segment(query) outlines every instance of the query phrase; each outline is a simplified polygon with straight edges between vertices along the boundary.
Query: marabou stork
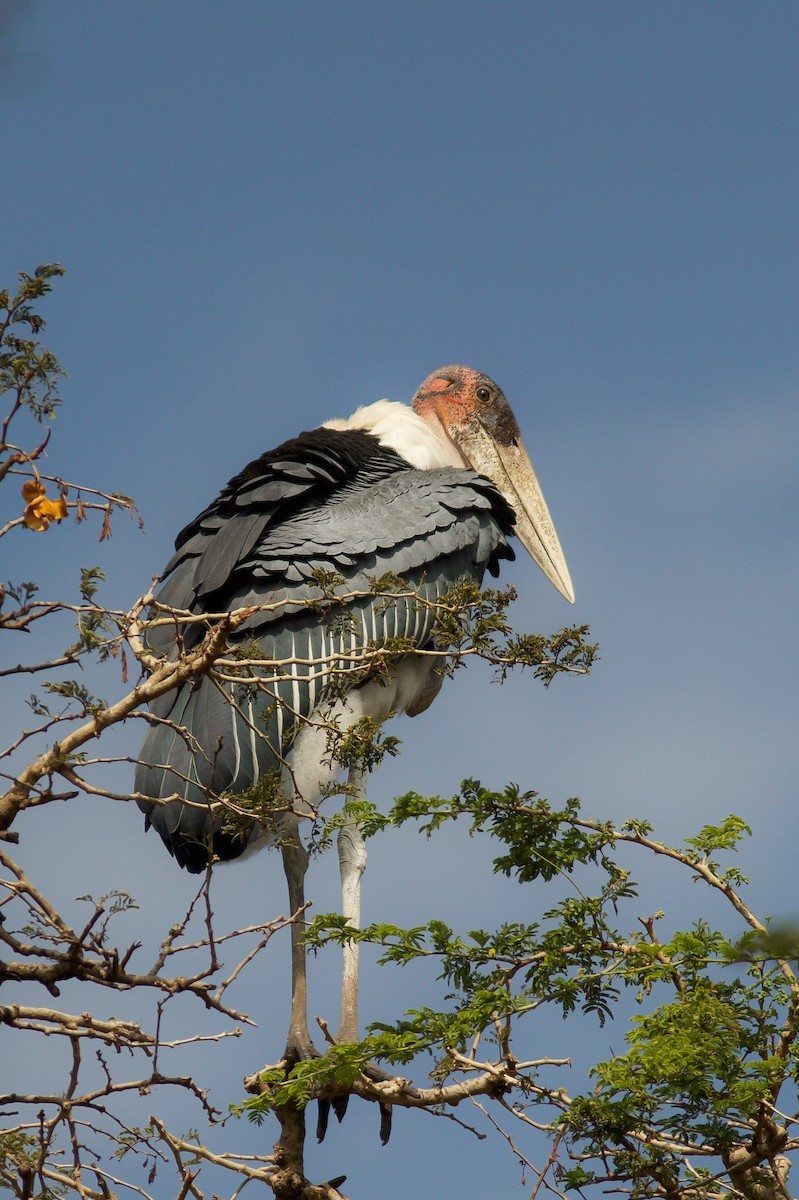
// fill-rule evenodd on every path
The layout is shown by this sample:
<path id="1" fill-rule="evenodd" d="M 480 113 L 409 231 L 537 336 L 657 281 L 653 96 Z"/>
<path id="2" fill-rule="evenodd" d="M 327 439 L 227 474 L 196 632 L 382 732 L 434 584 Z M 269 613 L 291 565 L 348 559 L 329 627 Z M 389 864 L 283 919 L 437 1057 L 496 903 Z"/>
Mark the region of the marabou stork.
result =
<path id="1" fill-rule="evenodd" d="M 380 720 L 392 712 L 420 713 L 431 704 L 442 684 L 435 657 L 407 653 L 379 680 L 359 673 L 350 691 L 329 687 L 331 674 L 385 638 L 407 638 L 419 650 L 435 647 L 435 619 L 430 607 L 407 598 L 388 605 L 372 593 L 370 580 L 392 572 L 424 601 L 435 601 L 463 577 L 481 583 L 485 570 L 496 576 L 500 560 L 515 557 L 508 540 L 514 533 L 564 598 L 573 603 L 572 585 L 561 548 L 514 417 L 501 389 L 488 377 L 464 366 L 447 366 L 430 374 L 416 392 L 411 406 L 381 400 L 287 442 L 251 462 L 179 536 L 156 601 L 169 610 L 201 616 L 268 604 L 238 628 L 234 638 L 263 682 L 249 691 L 209 673 L 154 703 L 135 779 L 141 806 L 181 868 L 200 873 L 211 859 L 231 860 L 259 841 L 279 841 L 293 913 L 302 908 L 307 857 L 299 825 L 338 770 L 327 747 L 330 726 L 345 730 L 365 715 Z M 240 795 L 267 778 L 280 779 L 280 810 L 269 832 L 255 821 L 243 835 L 224 830 L 217 800 Z M 292 1009 L 285 1059 L 289 1062 L 314 1055 L 306 1014 L 305 953 L 302 928 L 292 925 Z M 345 918 L 358 926 L 360 882 L 367 855 L 357 826 L 342 827 L 338 842 Z M 319 570 L 341 576 L 351 621 L 335 632 L 308 603 L 320 598 Z M 345 946 L 339 1041 L 357 1041 L 357 946 Z M 169 656 L 200 641 L 206 631 L 201 622 L 180 624 L 179 616 L 152 629 L 149 644 Z M 352 768 L 349 790 L 363 793 L 364 771 Z"/>

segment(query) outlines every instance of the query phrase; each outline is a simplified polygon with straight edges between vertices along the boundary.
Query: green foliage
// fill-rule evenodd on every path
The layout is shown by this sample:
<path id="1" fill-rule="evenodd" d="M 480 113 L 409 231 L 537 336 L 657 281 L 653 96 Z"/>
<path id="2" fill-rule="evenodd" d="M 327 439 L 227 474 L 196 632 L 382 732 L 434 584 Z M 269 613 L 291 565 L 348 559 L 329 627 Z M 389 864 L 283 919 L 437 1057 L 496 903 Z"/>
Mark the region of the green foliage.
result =
<path id="1" fill-rule="evenodd" d="M 736 816 L 705 826 L 679 849 L 652 840 L 648 823 L 634 820 L 619 827 L 583 817 L 576 799 L 555 810 L 538 795 L 510 786 L 496 793 L 469 779 L 452 798 L 403 795 L 384 816 L 368 805 L 349 806 L 370 836 L 413 822 L 431 838 L 449 821 L 466 821 L 470 834 L 485 834 L 495 842 L 494 870 L 523 884 L 545 883 L 543 911 L 530 924 L 506 923 L 496 930 L 456 931 L 437 919 L 407 930 L 383 922 L 355 932 L 337 915 L 318 916 L 310 925 L 307 942 L 315 949 L 352 939 L 381 947 L 380 963 L 387 967 L 430 961 L 443 988 L 439 1005 L 409 1010 L 392 1022 L 374 1023 L 356 1053 L 405 1068 L 422 1054 L 437 1061 L 432 1078 L 442 1080 L 453 1074 L 453 1053 L 468 1055 L 481 1040 L 498 1048 L 499 1062 L 508 1064 L 518 1095 L 511 1107 L 521 1112 L 531 1104 L 553 1106 L 558 1114 L 549 1128 L 569 1161 L 557 1168 L 559 1183 L 568 1190 L 609 1182 L 639 1195 L 671 1195 L 702 1180 L 705 1195 L 723 1194 L 718 1178 L 737 1157 L 751 1162 L 749 1175 L 735 1175 L 737 1187 L 751 1178 L 756 1200 L 774 1195 L 773 1153 L 793 1144 L 785 1129 L 770 1119 L 787 1087 L 786 1105 L 794 1105 L 799 1066 L 795 1045 L 799 1026 L 799 984 L 788 961 L 799 949 L 799 935 L 794 927 L 769 930 L 751 913 L 716 858 L 737 851 L 749 828 Z M 618 856 L 629 848 L 667 859 L 729 902 L 732 929 L 715 928 L 703 918 L 661 940 L 655 930 L 663 914 L 636 920 L 631 931 L 618 926 L 638 892 L 629 868 Z M 545 1063 L 518 1066 L 527 1045 L 536 1045 L 535 1016 L 554 1007 L 565 1018 L 579 1013 L 603 1023 L 612 1016 L 626 1018 L 625 1051 L 598 1063 L 591 1072 L 593 1087 L 572 1097 L 544 1076 Z M 314 1064 L 304 1068 L 304 1085 L 314 1095 Z M 751 927 L 746 936 L 733 939 L 742 918 Z M 559 880 L 566 893 L 559 899 L 552 889 Z"/>
<path id="2" fill-rule="evenodd" d="M 709 859 L 710 855 L 719 850 L 736 850 L 742 839 L 747 836 L 751 836 L 751 828 L 738 817 L 734 815 L 729 815 L 717 826 L 705 825 L 697 835 L 685 839 L 686 845 L 693 847 L 702 858 Z"/>
<path id="3" fill-rule="evenodd" d="M 378 577 L 367 576 L 371 590 L 374 595 L 382 595 L 390 593 L 397 593 L 407 590 L 407 583 L 398 575 L 392 572 L 386 572 L 382 576 Z"/>
<path id="4" fill-rule="evenodd" d="M 21 607 L 28 605 L 34 600 L 39 590 L 38 586 L 35 582 L 25 581 L 15 584 L 9 581 L 2 587 L 2 599 L 9 597 L 13 600 Z"/>
<path id="5" fill-rule="evenodd" d="M 469 656 L 476 654 L 494 664 L 501 680 L 514 668 L 528 668 L 547 686 L 560 673 L 587 673 L 598 658 L 598 647 L 586 640 L 590 631 L 588 626 L 565 628 L 552 635 L 519 635 L 513 630 L 508 617 L 508 608 L 518 595 L 512 586 L 505 589 L 481 588 L 473 581 L 463 580 L 450 590 L 436 606 L 437 627 L 436 642 L 439 649 L 455 655 L 442 666 L 449 673 L 465 664 Z"/>
<path id="6" fill-rule="evenodd" d="M 59 682 L 48 681 L 43 684 L 44 689 L 51 694 L 74 702 L 72 712 L 81 717 L 97 714 L 107 707 L 106 702 L 92 695 L 84 685 L 76 681 L 68 680 Z M 40 705 L 39 712 L 44 711 Z"/>
<path id="7" fill-rule="evenodd" d="M 64 375 L 55 356 L 42 348 L 36 338 L 45 326 L 45 320 L 34 310 L 34 303 L 50 291 L 52 285 L 50 281 L 64 274 L 64 270 L 57 264 L 38 266 L 33 276 L 20 271 L 18 291 L 13 295 L 7 290 L 0 291 L 0 394 L 7 392 L 14 394 L 16 407 L 26 407 L 37 422 L 53 418 L 60 401 L 58 397 L 58 379 Z M 34 337 L 22 337 L 15 329 L 25 325 Z"/>
<path id="8" fill-rule="evenodd" d="M 37 1200 L 54 1200 L 67 1194 L 67 1188 L 64 1184 L 50 1185 L 44 1182 L 41 1170 L 43 1156 L 43 1148 L 41 1138 L 30 1134 L 13 1132 L 0 1134 L 0 1183 L 9 1189 L 9 1194 L 13 1194 L 11 1189 L 16 1187 L 19 1181 L 28 1188 L 27 1194 Z M 33 1190 L 35 1180 L 36 1191 Z"/>
<path id="9" fill-rule="evenodd" d="M 361 1043 L 330 1047 L 325 1055 L 298 1062 L 288 1074 L 278 1068 L 262 1072 L 260 1080 L 263 1089 L 260 1095 L 249 1097 L 240 1104 L 231 1106 L 231 1111 L 236 1115 L 244 1115 L 255 1124 L 261 1125 L 265 1115 L 277 1107 L 292 1105 L 303 1107 L 325 1086 L 331 1084 L 345 1087 L 350 1086 L 367 1064 L 368 1055 Z"/>
<path id="10" fill-rule="evenodd" d="M 242 792 L 231 793 L 226 792 L 221 795 L 223 828 L 226 834 L 244 839 L 248 836 L 255 818 L 265 829 L 272 829 L 278 809 L 285 806 L 285 801 L 281 795 L 281 779 L 279 770 L 275 769 L 265 773 L 254 785 Z"/>
<path id="11" fill-rule="evenodd" d="M 90 603 L 94 600 L 99 588 L 99 584 L 105 581 L 106 575 L 99 566 L 85 568 L 81 568 L 80 574 L 79 589 L 81 595 L 86 602 Z"/>
<path id="12" fill-rule="evenodd" d="M 336 761 L 346 769 L 356 766 L 362 770 L 371 770 L 379 765 L 385 756 L 393 757 L 397 754 L 401 743 L 397 737 L 383 732 L 384 723 L 392 714 L 381 720 L 366 716 L 361 717 L 344 732 L 333 731 L 331 749 Z"/>
<path id="13" fill-rule="evenodd" d="M 114 654 L 118 641 L 118 630 L 107 609 L 98 602 L 97 595 L 100 583 L 105 580 L 105 574 L 99 567 L 81 568 L 79 586 L 80 592 L 86 604 L 78 609 L 76 622 L 78 634 L 76 641 L 68 646 L 64 652 L 65 657 L 73 658 L 80 654 L 96 652 L 101 661 Z"/>
<path id="14" fill-rule="evenodd" d="M 686 845 L 691 846 L 695 854 L 695 861 L 705 861 L 713 872 L 718 872 L 718 861 L 712 856 L 719 851 L 736 851 L 742 839 L 751 836 L 751 828 L 738 817 L 730 814 L 719 826 L 705 825 L 699 834 L 692 838 L 686 838 Z M 736 867 L 729 867 L 721 877 L 724 882 L 736 887 L 744 885 L 749 881 Z"/>

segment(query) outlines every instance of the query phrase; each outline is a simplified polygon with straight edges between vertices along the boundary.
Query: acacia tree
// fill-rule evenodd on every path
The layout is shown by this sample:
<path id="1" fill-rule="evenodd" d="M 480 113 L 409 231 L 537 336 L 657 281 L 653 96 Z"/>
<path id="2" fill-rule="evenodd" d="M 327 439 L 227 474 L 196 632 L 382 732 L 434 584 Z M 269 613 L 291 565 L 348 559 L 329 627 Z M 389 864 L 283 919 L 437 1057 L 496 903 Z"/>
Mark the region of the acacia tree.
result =
<path id="1" fill-rule="evenodd" d="M 186 912 L 171 914 L 156 952 L 148 959 L 138 941 L 119 941 L 117 917 L 136 904 L 127 894 L 87 898 L 82 920 L 68 919 L 26 867 L 18 816 L 83 794 L 133 802 L 135 796 L 109 789 L 103 733 L 128 722 L 132 747 L 138 744 L 150 701 L 202 673 L 254 687 L 260 678 L 229 640 L 253 609 L 204 618 L 203 640 L 168 661 L 148 649 L 147 628 L 155 622 L 198 620 L 160 607 L 152 591 L 121 612 L 102 605 L 100 569 L 85 568 L 73 599 L 41 599 L 33 583 L 8 580 L 3 587 L 0 632 L 15 650 L 0 676 L 36 679 L 33 728 L 21 713 L 18 731 L 0 752 L 0 944 L 1 1022 L 16 1046 L 34 1037 L 62 1042 L 69 1050 L 65 1075 L 48 1089 L 0 1086 L 0 1184 L 15 1197 L 162 1195 L 166 1176 L 176 1197 L 237 1194 L 244 1186 L 286 1198 L 342 1197 L 343 1178 L 312 1184 L 304 1174 L 305 1110 L 317 1101 L 322 1132 L 328 1109 L 356 1096 L 379 1107 L 384 1138 L 394 1107 L 419 1108 L 470 1125 L 486 1122 L 535 1181 L 532 1194 L 601 1188 L 654 1196 L 743 1194 L 757 1200 L 786 1197 L 790 1153 L 798 1144 L 795 1109 L 798 986 L 792 935 L 774 935 L 745 901 L 743 874 L 721 862 L 749 831 L 734 817 L 687 838 L 682 848 L 665 846 L 638 820 L 620 827 L 583 817 L 574 799 L 557 809 L 531 791 L 489 789 L 469 780 L 450 798 L 404 795 L 385 814 L 345 794 L 338 813 L 318 812 L 313 836 L 323 846 L 338 824 L 357 820 L 370 838 L 412 822 L 430 838 L 454 820 L 495 845 L 494 870 L 534 890 L 541 912 L 536 922 L 457 932 L 436 918 L 413 930 L 383 923 L 356 931 L 335 913 L 307 922 L 304 911 L 223 932 L 214 928 L 211 866 Z M 239 1035 L 250 1019 L 233 1004 L 237 984 L 280 929 L 302 921 L 309 949 L 354 940 L 378 946 L 383 964 L 424 963 L 440 983 L 440 1004 L 386 1017 L 355 1044 L 338 1044 L 322 1022 L 326 1053 L 309 1061 L 264 1068 L 255 1056 L 236 1109 L 258 1123 L 276 1120 L 277 1141 L 271 1155 L 238 1154 L 235 1124 L 217 1149 L 202 1131 L 221 1117 L 221 1102 L 200 1076 L 199 1043 Z M 0 437 L 0 483 L 12 501 L 0 537 L 55 537 L 60 521 L 99 518 L 102 540 L 116 511 L 137 515 L 132 500 L 66 481 L 42 471 L 62 371 L 41 344 L 39 303 L 62 270 L 50 265 L 22 277 L 16 294 L 0 292 L 0 385 L 5 405 Z M 547 637 L 517 636 L 506 615 L 513 593 L 463 588 L 436 604 L 442 670 L 452 671 L 472 656 L 487 658 L 501 674 L 518 665 L 548 684 L 557 674 L 586 672 L 596 654 L 583 627 Z M 537 1054 L 540 1019 L 553 1008 L 568 1020 L 604 1022 L 618 1012 L 627 1020 L 626 1051 L 595 1065 L 583 1090 L 566 1091 L 563 1070 L 569 1061 Z M 700 918 L 691 928 L 660 937 L 661 913 L 639 913 L 634 877 L 653 855 L 721 898 L 730 913 L 721 930 Z M 340 762 L 373 764 L 397 746 L 378 729 L 363 726 L 332 745 Z M 272 817 L 279 795 L 208 798 L 231 822 Z M 175 1090 L 192 1096 L 198 1112 L 196 1133 L 177 1133 L 166 1116 Z M 336 621 L 348 599 L 335 579 L 320 580 L 319 619 Z M 113 699 L 98 699 L 73 671 L 91 660 L 103 663 Z M 367 647 L 359 671 L 385 670 L 406 647 L 385 643 Z M 42 629 L 66 620 L 72 629 L 63 653 L 36 653 Z M 170 1071 L 171 1051 L 188 1045 L 198 1052 L 196 1071 Z M 401 579 L 374 582 L 387 604 L 405 595 Z M 179 1005 L 184 1036 L 169 1040 L 164 1017 Z M 131 992 L 142 1001 L 133 1018 L 120 1005 Z M 198 1018 L 209 1011 L 218 1023 L 209 1035 Z M 39 432 L 23 445 L 17 429 Z M 30 654 L 17 662 L 21 634 Z M 130 1120 L 131 1097 L 142 1115 Z"/>

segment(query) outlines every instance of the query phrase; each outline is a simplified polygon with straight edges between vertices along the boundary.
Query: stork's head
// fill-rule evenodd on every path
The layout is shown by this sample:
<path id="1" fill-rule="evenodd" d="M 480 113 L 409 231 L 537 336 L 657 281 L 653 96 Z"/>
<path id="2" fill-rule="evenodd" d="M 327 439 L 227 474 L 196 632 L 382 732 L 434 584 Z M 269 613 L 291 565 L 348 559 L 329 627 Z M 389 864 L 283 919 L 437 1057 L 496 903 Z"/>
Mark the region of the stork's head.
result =
<path id="1" fill-rule="evenodd" d="M 520 435 L 518 424 L 502 391 L 489 377 L 465 366 L 447 366 L 435 371 L 424 380 L 413 398 L 413 408 L 443 441 L 452 446 L 466 465 L 491 479 L 516 512 L 516 534 L 545 575 L 570 603 L 574 603 L 574 593 L 567 565 L 545 501 Z"/>

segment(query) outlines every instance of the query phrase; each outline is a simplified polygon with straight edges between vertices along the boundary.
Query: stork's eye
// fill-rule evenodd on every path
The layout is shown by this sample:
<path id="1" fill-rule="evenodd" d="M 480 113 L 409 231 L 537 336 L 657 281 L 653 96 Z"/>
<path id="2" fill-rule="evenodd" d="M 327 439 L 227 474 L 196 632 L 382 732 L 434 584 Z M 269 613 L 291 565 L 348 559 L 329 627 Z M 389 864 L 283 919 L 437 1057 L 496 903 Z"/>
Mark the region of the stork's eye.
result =
<path id="1" fill-rule="evenodd" d="M 476 391 L 476 395 L 479 401 L 483 403 L 489 403 L 491 399 L 490 389 L 484 386 L 479 386 Z"/>

